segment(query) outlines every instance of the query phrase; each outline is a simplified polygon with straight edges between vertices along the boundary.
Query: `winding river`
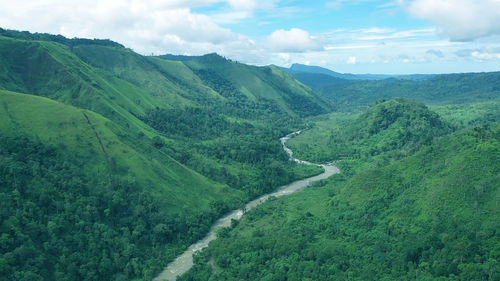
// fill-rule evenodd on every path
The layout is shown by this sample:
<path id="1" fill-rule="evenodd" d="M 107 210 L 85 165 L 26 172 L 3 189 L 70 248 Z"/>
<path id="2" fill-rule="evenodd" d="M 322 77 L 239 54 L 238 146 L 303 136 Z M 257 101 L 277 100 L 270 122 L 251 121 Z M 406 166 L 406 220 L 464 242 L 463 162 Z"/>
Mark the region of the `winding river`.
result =
<path id="1" fill-rule="evenodd" d="M 153 281 L 161 281 L 165 280 L 172 281 L 176 280 L 176 277 L 188 271 L 193 265 L 193 255 L 197 252 L 208 246 L 209 242 L 216 239 L 216 233 L 219 228 L 230 226 L 232 219 L 238 220 L 243 216 L 244 212 L 250 210 L 263 203 L 271 196 L 278 197 L 294 193 L 308 186 L 312 183 L 319 180 L 325 179 L 341 171 L 333 164 L 317 164 L 297 159 L 293 157 L 293 153 L 286 145 L 287 140 L 296 135 L 300 134 L 300 130 L 281 138 L 280 140 L 282 144 L 283 148 L 290 157 L 290 159 L 300 164 L 321 166 L 324 170 L 323 173 L 315 176 L 293 182 L 287 185 L 281 187 L 276 191 L 262 196 L 246 204 L 244 208 L 235 210 L 229 213 L 215 222 L 212 226 L 209 232 L 205 237 L 189 247 L 184 253 L 179 256 L 165 268 L 161 274 L 156 277 Z"/>

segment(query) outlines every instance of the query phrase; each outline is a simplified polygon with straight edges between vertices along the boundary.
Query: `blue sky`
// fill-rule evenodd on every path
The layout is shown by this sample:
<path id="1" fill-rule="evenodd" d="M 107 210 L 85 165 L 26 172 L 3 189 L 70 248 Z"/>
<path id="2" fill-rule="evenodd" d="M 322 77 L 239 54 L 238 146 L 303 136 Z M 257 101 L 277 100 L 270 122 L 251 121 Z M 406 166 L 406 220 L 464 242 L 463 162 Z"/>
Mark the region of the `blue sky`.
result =
<path id="1" fill-rule="evenodd" d="M 235 32 L 252 36 L 265 36 L 277 29 L 285 29 L 298 28 L 318 32 L 327 32 L 333 30 L 345 28 L 364 28 L 378 26 L 388 26 L 409 29 L 432 25 L 425 21 L 409 17 L 388 1 L 289 1 L 277 1 L 274 8 L 268 9 L 258 10 L 254 12 L 252 16 L 229 22 L 219 19 L 221 25 L 229 28 Z M 226 3 L 219 3 L 218 5 L 214 5 L 196 8 L 192 11 L 210 15 L 219 15 L 223 14 L 229 18 L 232 12 L 231 6 Z"/>
<path id="2" fill-rule="evenodd" d="M 0 12 L 0 27 L 37 32 L 59 33 L 69 37 L 107 38 L 117 41 L 142 54 L 161 54 L 168 53 L 194 55 L 216 52 L 234 60 L 257 65 L 275 64 L 282 66 L 298 63 L 323 66 L 339 72 L 364 73 L 438 73 L 500 71 L 500 0 L 332 0 L 328 1 L 280 0 L 68 0 L 19 0 L 14 3 L 3 3 Z"/>

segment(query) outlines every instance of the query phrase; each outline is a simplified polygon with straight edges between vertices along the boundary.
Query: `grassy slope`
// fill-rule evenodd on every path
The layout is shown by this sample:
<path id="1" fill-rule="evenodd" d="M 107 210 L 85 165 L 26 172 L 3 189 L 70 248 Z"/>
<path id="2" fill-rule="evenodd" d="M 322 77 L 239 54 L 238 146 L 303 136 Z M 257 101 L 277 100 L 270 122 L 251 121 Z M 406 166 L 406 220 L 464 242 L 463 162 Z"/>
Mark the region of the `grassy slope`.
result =
<path id="1" fill-rule="evenodd" d="M 137 181 L 139 185 L 163 200 L 168 205 L 164 206 L 171 212 L 177 212 L 200 208 L 208 208 L 210 202 L 222 197 L 230 198 L 241 194 L 227 187 L 210 181 L 195 172 L 186 168 L 168 156 L 144 144 L 139 144 L 139 140 L 133 140 L 130 135 L 107 119 L 93 112 L 79 109 L 43 98 L 4 91 L 1 91 L 1 131 L 3 135 L 28 136 L 62 148 L 68 154 L 74 153 L 87 160 L 88 166 L 84 167 L 88 174 L 92 174 L 98 177 L 108 177 L 110 173 L 118 175 L 123 180 Z M 115 162 L 116 167 L 111 168 L 95 134 L 98 134 L 110 161 Z M 86 114 L 95 130 L 90 126 L 84 115 Z"/>
<path id="2" fill-rule="evenodd" d="M 285 72 L 277 68 L 255 67 L 227 60 L 215 54 L 199 57 L 186 62 L 172 61 L 155 57 L 144 57 L 124 48 L 94 45 L 80 45 L 72 48 L 73 52 L 84 61 L 95 67 L 108 71 L 142 89 L 155 101 L 155 105 L 161 107 L 198 106 L 220 102 L 225 99 L 214 89 L 199 77 L 199 70 L 208 71 L 229 81 L 234 87 L 253 101 L 270 100 L 279 105 L 282 110 L 291 115 L 307 115 L 308 113 L 296 107 L 297 103 L 293 98 L 297 98 L 304 102 L 308 102 L 317 110 L 325 112 L 328 108 L 324 101 L 320 99 L 308 88 L 300 84 Z"/>
<path id="3" fill-rule="evenodd" d="M 186 69 L 182 63 L 177 63 L 172 67 L 166 64 L 161 64 L 164 60 L 146 57 L 137 54 L 127 49 L 114 47 L 94 45 L 80 45 L 72 48 L 72 50 L 79 58 L 93 66 L 105 70 L 130 83 L 142 89 L 143 94 L 154 100 L 155 107 L 178 107 L 188 105 L 195 105 L 196 97 L 195 92 L 200 92 L 204 95 L 214 96 L 212 92 L 207 89 L 187 71 L 182 71 Z M 178 83 L 181 81 L 188 81 L 184 83 Z"/>
<path id="4" fill-rule="evenodd" d="M 82 166 L 80 177 L 104 182 L 101 186 L 107 196 L 122 196 L 127 188 L 135 188 L 129 197 L 139 201 L 122 208 L 129 216 L 108 224 L 115 239 L 122 226 L 134 230 L 135 243 L 147 252 L 148 247 L 155 247 L 152 256 L 135 255 L 137 264 L 125 274 L 149 279 L 184 245 L 202 236 L 216 216 L 251 196 L 270 190 L 290 180 L 321 172 L 317 167 L 308 168 L 288 163 L 277 138 L 293 129 L 289 123 L 296 125 L 298 116 L 314 114 L 328 109 L 327 105 L 307 88 L 280 71 L 236 64 L 235 69 L 244 79 L 230 82 L 256 98 L 250 103 L 224 102 L 227 98 L 200 78 L 192 67 L 180 62 L 141 56 L 110 41 L 74 40 L 44 35 L 16 34 L 9 37 L 0 37 L 0 70 L 1 112 L 0 131 L 5 138 L 15 142 L 26 138 L 26 146 L 46 145 L 49 152 L 54 148 L 59 158 L 51 158 L 49 166 L 73 157 L 86 164 L 74 163 L 69 167 Z M 189 117 L 188 131 L 198 130 L 199 117 L 218 115 L 224 121 L 205 142 L 182 137 L 175 137 L 167 131 L 158 131 L 145 122 L 152 110 L 163 110 L 174 114 L 181 113 L 181 124 Z M 75 261 L 67 259 L 57 266 L 73 263 L 82 266 L 94 266 L 87 274 L 117 278 L 122 275 L 114 269 L 100 273 L 100 257 L 85 263 L 86 257 L 94 254 L 86 247 Z M 120 243 L 117 238 L 109 249 L 118 265 L 127 266 L 127 260 L 119 259 L 128 238 L 123 236 Z M 45 270 L 39 265 L 31 267 L 33 273 L 49 276 L 55 272 L 66 278 L 84 278 L 52 268 Z M 64 195 L 67 207 L 73 199 L 81 203 L 101 195 L 69 193 Z M 37 173 L 26 175 L 31 197 L 21 202 L 28 205 L 39 200 L 36 196 L 37 185 L 29 182 Z M 11 263 L 11 274 L 18 274 L 27 268 L 23 262 Z M 65 171 L 58 171 L 57 179 L 44 185 L 47 189 L 64 181 Z M 245 91 L 243 84 L 248 82 L 245 77 L 249 77 L 260 85 Z M 107 220 L 110 208 L 97 204 L 102 216 Z M 19 235 L 10 242 L 13 253 L 22 239 Z M 151 194 L 156 201 L 145 210 L 140 200 L 149 201 Z M 200 108 L 201 116 L 190 116 L 187 108 Z M 299 106 L 304 99 L 316 111 L 310 112 Z M 8 183 L 17 177 L 13 169 L 4 179 Z M 19 213 L 19 220 L 30 221 L 30 214 Z M 251 187 L 243 192 L 227 187 L 230 181 L 232 187 Z M 136 218 L 147 211 L 151 217 L 144 221 Z M 70 227 L 61 234 L 66 242 L 66 236 L 73 236 Z M 11 155 L 6 145 L 7 155 L 2 160 L 9 165 Z M 226 134 L 226 124 L 235 130 L 230 136 Z M 62 241 L 50 241 L 50 245 L 65 246 Z M 52 262 L 47 250 L 39 253 Z M 38 165 L 35 163 L 20 163 L 17 158 L 15 165 Z M 275 102 L 280 103 L 280 110 L 272 111 Z M 189 168 L 175 161 L 172 157 L 188 164 Z M 288 123 L 284 126 L 276 124 L 278 119 Z M 247 145 L 253 149 L 241 156 Z M 213 179 L 209 180 L 191 169 L 196 170 Z M 172 119 L 157 120 L 170 125 Z M 254 131 L 244 132 L 245 127 L 253 127 Z M 47 226 L 41 224 L 40 231 L 46 231 Z M 4 270 L 3 265 L 4 260 L 0 260 L 0 271 Z M 218 75 L 225 75 L 223 66 Z M 62 216 L 65 212 L 47 215 Z M 239 115 L 243 108 L 246 115 Z M 106 246 L 104 241 L 97 248 Z M 43 153 L 32 157 L 44 157 Z M 115 206 L 115 200 L 107 203 Z M 226 65 L 234 63 L 223 60 Z M 63 204 L 59 197 L 56 203 Z M 80 242 L 86 239 L 74 238 Z M 24 259 L 28 264 L 32 259 Z"/>
<path id="5" fill-rule="evenodd" d="M 328 110 L 328 105 L 311 91 L 310 89 L 294 80 L 292 76 L 276 67 L 258 67 L 245 65 L 240 63 L 227 60 L 215 54 L 210 54 L 185 62 L 185 64 L 196 71 L 203 71 L 212 73 L 216 73 L 217 76 L 227 80 L 231 83 L 243 94 L 249 99 L 255 101 L 262 101 L 269 100 L 278 105 L 280 109 L 294 116 L 306 116 L 314 114 L 323 113 Z M 310 106 L 310 108 L 304 107 L 300 106 Z"/>
<path id="6" fill-rule="evenodd" d="M 7 90 L 43 96 L 82 108 L 88 109 L 99 113 L 123 126 L 128 126 L 151 136 L 151 130 L 134 116 L 144 115 L 148 108 L 153 108 L 155 101 L 146 95 L 140 88 L 93 67 L 85 63 L 72 53 L 69 47 L 54 42 L 38 41 L 29 41 L 0 37 L 0 61 L 4 68 L 0 74 L 0 87 Z"/>

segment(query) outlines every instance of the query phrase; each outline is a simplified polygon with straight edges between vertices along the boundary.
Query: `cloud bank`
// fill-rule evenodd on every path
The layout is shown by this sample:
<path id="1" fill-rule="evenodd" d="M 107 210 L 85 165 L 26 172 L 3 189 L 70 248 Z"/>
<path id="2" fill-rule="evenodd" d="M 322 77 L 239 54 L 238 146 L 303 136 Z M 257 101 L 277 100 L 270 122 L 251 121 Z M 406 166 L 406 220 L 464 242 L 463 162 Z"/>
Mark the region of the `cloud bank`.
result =
<path id="1" fill-rule="evenodd" d="M 217 24 L 212 18 L 206 15 L 192 12 L 191 8 L 223 2 L 234 9 L 243 10 L 251 10 L 257 8 L 259 3 L 255 0 L 244 0 L 240 1 L 232 0 L 193 0 L 189 1 L 179 0 L 142 1 L 138 0 L 90 0 L 86 1 L 66 0 L 45 0 L 39 1 L 19 0 L 14 4 L 3 3 L 0 12 L 0 26 L 4 28 L 61 34 L 68 37 L 107 38 L 117 41 L 141 53 L 162 53 L 173 50 L 188 54 L 199 54 L 223 49 L 225 45 L 248 45 L 249 39 Z"/>
<path id="2" fill-rule="evenodd" d="M 307 31 L 297 28 L 293 28 L 289 30 L 282 30 L 284 29 L 277 30 L 267 37 L 267 40 L 271 49 L 278 52 L 300 52 L 320 50 L 323 49 L 317 40 L 310 35 Z"/>
<path id="3" fill-rule="evenodd" d="M 330 0 L 319 3 L 314 1 L 252 0 L 18 0 L 3 2 L 0 11 L 0 28 L 59 34 L 69 37 L 97 38 L 114 40 L 139 53 L 148 55 L 169 53 L 189 55 L 199 55 L 214 52 L 245 63 L 260 65 L 269 64 L 288 65 L 295 62 L 324 66 L 343 72 L 367 72 L 386 73 L 415 72 L 453 72 L 498 70 L 500 36 L 500 0 Z M 349 14 L 357 14 L 355 27 L 349 27 L 351 18 Z M 408 20 L 409 15 L 425 21 Z M 400 55 L 403 49 L 406 57 Z M 466 69 L 464 65 L 472 66 Z"/>
<path id="4" fill-rule="evenodd" d="M 439 32 L 453 41 L 469 41 L 483 37 L 500 34 L 500 0 L 415 0 L 410 3 L 408 7 L 409 13 L 414 17 L 427 20 L 433 23 L 439 28 Z"/>

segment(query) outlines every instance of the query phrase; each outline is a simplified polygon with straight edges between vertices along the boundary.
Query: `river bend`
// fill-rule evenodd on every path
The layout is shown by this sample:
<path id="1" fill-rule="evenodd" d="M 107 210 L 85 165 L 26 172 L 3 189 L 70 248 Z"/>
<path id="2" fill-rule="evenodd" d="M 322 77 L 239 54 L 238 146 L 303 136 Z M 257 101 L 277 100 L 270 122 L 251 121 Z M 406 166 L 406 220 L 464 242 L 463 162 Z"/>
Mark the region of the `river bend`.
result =
<path id="1" fill-rule="evenodd" d="M 278 197 L 294 193 L 308 186 L 312 183 L 319 180 L 325 179 L 341 172 L 334 164 L 317 164 L 297 159 L 293 156 L 293 152 L 286 146 L 286 142 L 293 136 L 300 134 L 300 131 L 290 134 L 280 139 L 284 150 L 289 155 L 290 159 L 300 164 L 309 165 L 315 165 L 323 168 L 324 172 L 315 176 L 293 182 L 279 188 L 274 192 L 267 194 L 247 203 L 242 209 L 235 210 L 218 219 L 212 226 L 209 232 L 204 238 L 193 244 L 182 254 L 169 264 L 153 281 L 175 281 L 177 277 L 188 271 L 193 265 L 193 255 L 197 252 L 208 246 L 211 241 L 216 239 L 216 233 L 218 229 L 230 226 L 232 219 L 239 220 L 243 215 L 245 211 L 248 211 L 263 203 L 271 197 Z"/>

